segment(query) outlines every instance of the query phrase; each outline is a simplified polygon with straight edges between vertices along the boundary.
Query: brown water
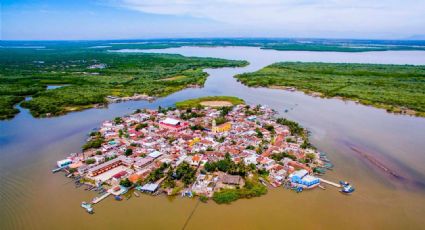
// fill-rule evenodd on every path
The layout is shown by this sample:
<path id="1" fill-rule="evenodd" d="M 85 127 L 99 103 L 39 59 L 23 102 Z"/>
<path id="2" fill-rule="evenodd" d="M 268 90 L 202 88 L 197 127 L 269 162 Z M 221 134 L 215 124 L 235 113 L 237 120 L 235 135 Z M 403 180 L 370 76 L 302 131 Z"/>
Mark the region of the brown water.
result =
<path id="1" fill-rule="evenodd" d="M 13 120 L 0 122 L 0 229 L 141 229 L 181 229 L 186 223 L 186 229 L 269 229 L 298 228 L 332 229 L 336 228 L 353 229 L 424 229 L 425 223 L 425 165 L 425 119 L 391 114 L 379 109 L 333 99 L 323 99 L 311 97 L 298 92 L 246 87 L 236 82 L 231 76 L 238 73 L 253 71 L 276 61 L 292 60 L 307 61 L 381 63 L 408 64 L 425 64 L 425 52 L 373 52 L 363 53 L 305 52 L 283 52 L 243 47 L 231 47 L 203 48 L 186 47 L 182 48 L 161 50 L 157 52 L 179 53 L 190 56 L 207 56 L 249 60 L 252 65 L 242 68 L 227 68 L 206 70 L 210 75 L 204 88 L 184 90 L 151 103 L 145 102 L 129 102 L 111 105 L 106 109 L 93 109 L 69 114 L 61 117 L 34 120 L 25 109 Z M 276 109 L 284 116 L 299 122 L 312 132 L 312 142 L 322 151 L 326 152 L 336 167 L 323 177 L 335 181 L 342 179 L 350 180 L 358 190 L 350 196 L 338 194 L 337 189 L 329 187 L 325 190 L 318 189 L 298 194 L 280 188 L 270 189 L 267 195 L 259 198 L 238 201 L 230 205 L 217 205 L 212 202 L 197 204 L 197 200 L 183 198 L 153 197 L 144 195 L 120 202 L 114 201 L 110 198 L 95 206 L 96 215 L 87 215 L 79 205 L 84 200 L 89 201 L 97 194 L 74 188 L 72 182 L 61 174 L 50 173 L 55 161 L 64 157 L 70 152 L 76 152 L 83 143 L 88 132 L 93 128 L 98 127 L 103 120 L 126 114 L 137 108 L 169 106 L 177 101 L 207 95 L 235 95 L 253 104 L 266 104 Z M 373 163 L 376 161 L 395 172 L 399 177 L 392 176 Z M 355 151 L 352 147 L 373 158 L 373 162 Z"/>

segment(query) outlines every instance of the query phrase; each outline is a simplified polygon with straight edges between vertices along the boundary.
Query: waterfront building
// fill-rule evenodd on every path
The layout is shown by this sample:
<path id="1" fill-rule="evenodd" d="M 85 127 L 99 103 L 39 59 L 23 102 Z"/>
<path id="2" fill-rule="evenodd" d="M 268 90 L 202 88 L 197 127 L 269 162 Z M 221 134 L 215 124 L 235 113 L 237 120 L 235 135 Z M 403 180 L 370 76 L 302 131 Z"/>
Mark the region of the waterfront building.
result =
<path id="1" fill-rule="evenodd" d="M 149 183 L 142 186 L 143 187 L 138 187 L 137 189 L 142 192 L 151 193 L 153 193 L 157 191 L 159 187 L 159 185 L 154 183 Z"/>
<path id="2" fill-rule="evenodd" d="M 307 170 L 303 169 L 296 171 L 290 175 L 289 176 L 291 182 L 298 185 L 303 187 L 310 188 L 317 186 L 320 182 L 319 178 L 309 175 Z"/>
<path id="3" fill-rule="evenodd" d="M 60 168 L 66 167 L 70 165 L 71 163 L 72 165 L 72 161 L 69 159 L 65 159 L 57 161 L 57 166 Z"/>

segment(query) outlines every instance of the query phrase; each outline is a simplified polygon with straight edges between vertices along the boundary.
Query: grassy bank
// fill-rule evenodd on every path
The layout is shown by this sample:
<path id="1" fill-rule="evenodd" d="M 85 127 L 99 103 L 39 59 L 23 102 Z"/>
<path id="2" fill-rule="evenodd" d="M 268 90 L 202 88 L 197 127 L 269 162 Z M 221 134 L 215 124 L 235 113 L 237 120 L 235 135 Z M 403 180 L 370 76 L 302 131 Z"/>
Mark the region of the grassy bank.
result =
<path id="1" fill-rule="evenodd" d="M 257 181 L 258 182 L 247 180 L 245 185 L 243 188 L 231 189 L 223 189 L 217 192 L 215 192 L 212 199 L 217 203 L 220 204 L 227 204 L 235 201 L 239 199 L 248 198 L 258 197 L 266 194 L 267 192 L 267 188 L 263 185 Z"/>
<path id="2" fill-rule="evenodd" d="M 201 69 L 208 68 L 233 67 L 246 65 L 248 62 L 208 58 L 186 57 L 179 55 L 133 53 L 118 53 L 101 50 L 78 47 L 68 47 L 64 45 L 45 50 L 27 49 L 12 49 L 4 48 L 0 49 L 0 92 L 1 100 L 0 119 L 12 118 L 18 111 L 12 107 L 23 100 L 23 96 L 32 95 L 32 100 L 23 102 L 22 106 L 29 109 L 34 117 L 42 117 L 47 115 L 56 116 L 69 112 L 93 107 L 96 104 L 106 103 L 105 97 L 109 95 L 116 96 L 132 96 L 136 94 L 146 94 L 152 96 L 164 96 L 191 86 L 202 86 L 208 75 Z M 67 85 L 61 88 L 47 90 L 47 85 L 61 85 Z"/>
<path id="3" fill-rule="evenodd" d="M 249 86 L 274 87 L 293 87 L 298 89 L 307 93 L 317 92 L 326 97 L 340 97 L 358 101 L 363 104 L 386 109 L 391 112 L 415 114 L 419 116 L 425 116 L 425 66 L 399 65 L 357 64 L 310 63 L 290 62 L 284 62 L 271 65 L 253 73 L 243 74 L 236 76 L 239 81 Z"/>
<path id="4" fill-rule="evenodd" d="M 202 102 L 213 101 L 224 101 L 232 103 L 233 105 L 244 104 L 244 101 L 241 99 L 236 97 L 228 96 L 210 96 L 208 97 L 203 97 L 194 99 L 186 100 L 181 102 L 177 102 L 176 105 L 176 106 L 178 109 L 195 108 L 199 106 L 203 106 L 201 104 Z"/>

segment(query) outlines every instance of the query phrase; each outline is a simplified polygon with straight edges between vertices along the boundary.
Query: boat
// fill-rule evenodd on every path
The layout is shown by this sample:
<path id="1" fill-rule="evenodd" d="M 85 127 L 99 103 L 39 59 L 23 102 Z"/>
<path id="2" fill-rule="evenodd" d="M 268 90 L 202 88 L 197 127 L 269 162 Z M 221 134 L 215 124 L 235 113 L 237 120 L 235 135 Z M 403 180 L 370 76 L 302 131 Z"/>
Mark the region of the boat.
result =
<path id="1" fill-rule="evenodd" d="M 303 191 L 303 188 L 301 187 L 297 187 L 296 190 L 297 193 L 299 193 Z"/>
<path id="2" fill-rule="evenodd" d="M 136 197 L 140 197 L 140 194 L 136 191 L 133 192 L 133 193 Z"/>
<path id="3" fill-rule="evenodd" d="M 53 169 L 52 172 L 53 173 L 55 173 L 60 171 L 64 168 L 55 168 L 57 169 Z"/>
<path id="4" fill-rule="evenodd" d="M 260 183 L 261 183 L 265 186 L 267 186 L 267 184 L 264 179 L 260 177 L 259 179 Z"/>
<path id="5" fill-rule="evenodd" d="M 322 185 L 318 185 L 318 187 L 324 190 L 326 190 L 326 187 Z"/>
<path id="6" fill-rule="evenodd" d="M 81 207 L 85 209 L 89 214 L 93 214 L 94 212 L 92 205 L 88 203 L 83 201 L 81 204 Z"/>
<path id="7" fill-rule="evenodd" d="M 115 200 L 120 201 L 123 199 L 121 196 L 117 195 L 113 198 L 115 198 Z"/>
<path id="8" fill-rule="evenodd" d="M 345 181 L 339 181 L 339 184 L 342 186 L 348 186 L 351 184 L 349 182 Z"/>
<path id="9" fill-rule="evenodd" d="M 342 187 L 343 188 L 339 191 L 346 194 L 349 194 L 355 191 L 354 187 L 348 182 L 346 181 L 339 181 L 339 183 Z"/>
<path id="10" fill-rule="evenodd" d="M 341 190 L 339 191 L 345 194 L 350 194 L 356 190 L 350 185 L 346 185 L 348 186 L 343 186 Z"/>
<path id="11" fill-rule="evenodd" d="M 329 170 L 332 170 L 333 166 L 334 168 L 333 164 L 328 162 L 329 163 L 325 163 L 323 167 Z"/>
<path id="12" fill-rule="evenodd" d="M 193 197 L 193 195 L 192 191 L 188 190 L 184 191 L 183 191 L 181 195 L 183 197 Z"/>

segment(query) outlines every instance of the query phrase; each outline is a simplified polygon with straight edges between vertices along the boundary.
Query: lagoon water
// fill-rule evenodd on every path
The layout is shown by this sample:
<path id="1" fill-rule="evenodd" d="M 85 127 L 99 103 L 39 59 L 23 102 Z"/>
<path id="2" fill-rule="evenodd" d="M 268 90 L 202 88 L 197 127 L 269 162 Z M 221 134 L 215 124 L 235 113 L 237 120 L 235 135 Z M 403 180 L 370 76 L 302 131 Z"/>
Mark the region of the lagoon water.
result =
<path id="1" fill-rule="evenodd" d="M 240 73 L 254 71 L 278 61 L 308 61 L 374 63 L 425 65 L 425 51 L 397 51 L 354 53 L 286 51 L 263 50 L 252 47 L 183 47 L 160 50 L 150 50 L 145 52 L 175 53 L 187 56 L 216 57 L 249 61 L 250 65 L 240 68 L 205 69 L 210 74 L 203 88 L 183 90 L 153 102 L 135 101 L 109 105 L 107 109 L 92 109 L 52 118 L 35 119 L 25 109 L 13 120 L 0 121 L 0 229 L 127 229 L 131 228 L 158 229 L 214 229 L 262 229 L 303 228 L 326 229 L 342 228 L 347 229 L 422 229 L 425 222 L 425 118 L 391 114 L 383 110 L 336 99 L 324 99 L 312 97 L 299 92 L 260 88 L 249 88 L 237 82 L 232 76 Z M 108 199 L 95 206 L 95 215 L 87 215 L 80 206 L 81 200 L 90 201 L 96 194 L 80 188 L 76 189 L 73 183 L 61 174 L 51 174 L 55 161 L 64 158 L 71 152 L 78 152 L 92 128 L 98 127 L 102 121 L 129 113 L 138 108 L 152 108 L 172 106 L 175 102 L 206 95 L 231 95 L 243 98 L 247 103 L 267 105 L 275 109 L 283 116 L 298 122 L 311 131 L 311 141 L 318 149 L 327 153 L 335 167 L 323 177 L 335 181 L 342 179 L 351 181 L 358 190 L 350 196 L 344 196 L 332 187 L 322 190 L 318 189 L 297 194 L 280 188 L 270 189 L 268 194 L 259 198 L 238 201 L 230 205 L 218 205 L 212 202 L 198 204 L 196 199 L 142 196 L 119 202 Z M 397 177 L 391 175 L 376 164 L 376 162 L 396 173 Z M 139 50 L 121 50 L 120 52 L 142 52 Z"/>

